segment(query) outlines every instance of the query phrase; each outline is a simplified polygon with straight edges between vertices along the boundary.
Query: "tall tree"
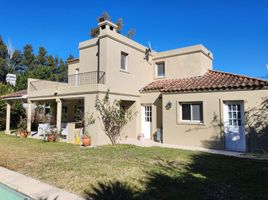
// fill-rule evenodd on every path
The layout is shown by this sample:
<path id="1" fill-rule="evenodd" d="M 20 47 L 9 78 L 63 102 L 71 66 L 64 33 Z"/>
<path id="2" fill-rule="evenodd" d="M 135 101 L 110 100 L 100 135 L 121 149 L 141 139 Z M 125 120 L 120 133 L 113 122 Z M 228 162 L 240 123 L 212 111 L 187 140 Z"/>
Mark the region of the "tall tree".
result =
<path id="1" fill-rule="evenodd" d="M 47 59 L 47 66 L 53 66 L 51 67 L 56 66 L 56 62 L 53 56 L 51 55 L 49 55 Z"/>
<path id="2" fill-rule="evenodd" d="M 60 58 L 59 69 L 58 67 L 59 81 L 62 82 L 67 82 L 68 80 L 68 67 L 67 63 L 66 63 L 61 59 Z"/>
<path id="3" fill-rule="evenodd" d="M 1 82 L 5 82 L 5 77 L 8 72 L 7 68 L 7 64 L 6 60 L 8 57 L 8 50 L 6 45 L 2 39 L 1 35 L 0 37 L 0 80 Z"/>
<path id="4" fill-rule="evenodd" d="M 13 65 L 15 70 L 17 73 L 21 73 L 25 71 L 25 67 L 22 62 L 23 58 L 23 56 L 19 50 L 15 50 L 11 58 L 11 61 Z"/>
<path id="5" fill-rule="evenodd" d="M 33 50 L 32 45 L 28 44 L 27 43 L 24 47 L 23 52 L 23 60 L 22 62 L 25 66 L 27 68 L 30 70 L 32 70 L 34 68 L 34 64 L 35 56 L 33 53 Z"/>
<path id="6" fill-rule="evenodd" d="M 39 47 L 38 54 L 36 57 L 37 59 L 38 64 L 41 65 L 46 65 L 47 63 L 47 52 L 45 48 L 46 47 Z"/>
<path id="7" fill-rule="evenodd" d="M 3 40 L 1 36 L 0 37 L 0 58 L 3 58 L 4 59 L 8 57 L 8 50 L 6 45 Z"/>

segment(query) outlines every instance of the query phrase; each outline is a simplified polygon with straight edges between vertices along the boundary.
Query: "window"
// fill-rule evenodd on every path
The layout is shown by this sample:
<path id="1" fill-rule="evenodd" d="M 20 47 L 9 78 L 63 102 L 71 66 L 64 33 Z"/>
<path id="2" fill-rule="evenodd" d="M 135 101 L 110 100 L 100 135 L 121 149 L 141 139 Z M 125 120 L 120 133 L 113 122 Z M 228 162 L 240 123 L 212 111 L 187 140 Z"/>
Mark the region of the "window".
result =
<path id="1" fill-rule="evenodd" d="M 203 122 L 203 106 L 201 102 L 194 102 L 192 103 L 180 103 L 181 113 L 181 119 L 182 121 L 193 122 Z"/>
<path id="2" fill-rule="evenodd" d="M 145 106 L 145 122 L 152 122 L 152 107 L 150 106 Z"/>
<path id="3" fill-rule="evenodd" d="M 229 104 L 228 107 L 228 112 L 229 122 L 229 126 L 241 126 L 241 108 L 240 104 Z"/>
<path id="4" fill-rule="evenodd" d="M 127 71 L 127 60 L 128 54 L 124 52 L 121 52 L 121 70 Z"/>
<path id="5" fill-rule="evenodd" d="M 158 78 L 165 77 L 165 63 L 163 62 L 159 63 L 157 63 L 156 66 L 156 73 L 158 74 L 156 74 Z"/>

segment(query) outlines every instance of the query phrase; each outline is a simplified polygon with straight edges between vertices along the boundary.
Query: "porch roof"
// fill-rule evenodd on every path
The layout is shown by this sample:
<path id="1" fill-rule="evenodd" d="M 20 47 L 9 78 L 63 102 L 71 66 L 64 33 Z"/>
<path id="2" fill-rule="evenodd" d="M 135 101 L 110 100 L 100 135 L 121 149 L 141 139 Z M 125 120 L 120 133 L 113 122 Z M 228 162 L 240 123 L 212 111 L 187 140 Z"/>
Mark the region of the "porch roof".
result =
<path id="1" fill-rule="evenodd" d="M 27 90 L 22 90 L 18 91 L 11 93 L 0 96 L 0 99 L 4 100 L 19 99 L 26 99 L 27 97 Z"/>
<path id="2" fill-rule="evenodd" d="M 208 91 L 231 90 L 238 90 L 257 89 L 268 88 L 268 81 L 249 77 L 240 75 L 223 72 L 212 70 L 208 70 L 204 75 L 186 78 L 178 79 L 168 79 L 158 80 L 151 83 L 146 86 L 139 91 L 142 92 L 189 92 Z"/>

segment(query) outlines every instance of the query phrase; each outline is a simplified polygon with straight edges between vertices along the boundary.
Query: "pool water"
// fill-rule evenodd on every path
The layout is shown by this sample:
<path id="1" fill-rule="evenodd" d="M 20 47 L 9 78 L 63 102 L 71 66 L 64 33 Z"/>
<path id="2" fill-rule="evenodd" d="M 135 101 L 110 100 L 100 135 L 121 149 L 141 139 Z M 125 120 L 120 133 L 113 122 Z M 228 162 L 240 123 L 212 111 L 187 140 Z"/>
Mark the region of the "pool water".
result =
<path id="1" fill-rule="evenodd" d="M 26 196 L 21 193 L 20 193 L 15 190 L 0 183 L 0 200 L 30 200 L 30 198 Z"/>

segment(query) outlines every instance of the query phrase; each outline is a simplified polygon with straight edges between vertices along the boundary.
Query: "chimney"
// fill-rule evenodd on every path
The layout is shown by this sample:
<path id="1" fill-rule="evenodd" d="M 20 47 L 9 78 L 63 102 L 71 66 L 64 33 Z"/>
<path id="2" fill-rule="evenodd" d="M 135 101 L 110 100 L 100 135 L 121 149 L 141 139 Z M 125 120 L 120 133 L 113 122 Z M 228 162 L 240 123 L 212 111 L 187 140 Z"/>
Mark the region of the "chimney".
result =
<path id="1" fill-rule="evenodd" d="M 98 24 L 100 34 L 105 31 L 110 31 L 117 32 L 118 26 L 115 24 L 107 20 L 104 21 L 100 20 L 100 22 Z"/>

